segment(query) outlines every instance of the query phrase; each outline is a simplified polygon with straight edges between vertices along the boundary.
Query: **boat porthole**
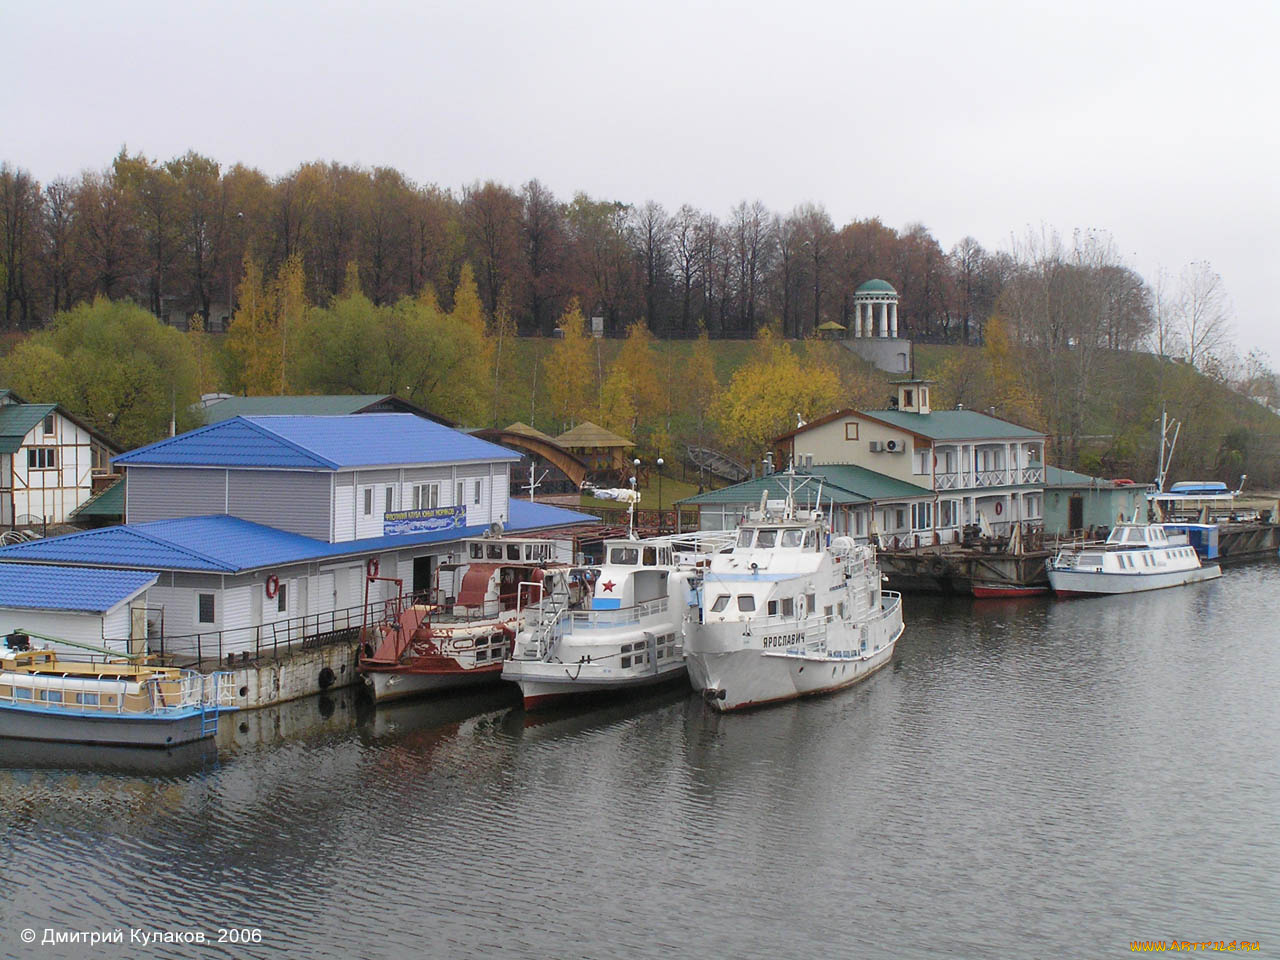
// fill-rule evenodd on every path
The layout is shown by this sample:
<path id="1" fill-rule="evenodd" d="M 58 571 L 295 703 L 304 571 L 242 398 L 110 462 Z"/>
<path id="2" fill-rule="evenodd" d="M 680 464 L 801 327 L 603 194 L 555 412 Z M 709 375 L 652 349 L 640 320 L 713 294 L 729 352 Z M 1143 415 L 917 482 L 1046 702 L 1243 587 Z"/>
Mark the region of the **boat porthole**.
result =
<path id="1" fill-rule="evenodd" d="M 249 725 L 243 721 L 239 726 L 239 732 L 246 735 L 249 731 Z"/>
<path id="2" fill-rule="evenodd" d="M 248 689 L 247 686 L 242 686 L 238 692 L 239 697 L 246 698 L 248 693 Z"/>

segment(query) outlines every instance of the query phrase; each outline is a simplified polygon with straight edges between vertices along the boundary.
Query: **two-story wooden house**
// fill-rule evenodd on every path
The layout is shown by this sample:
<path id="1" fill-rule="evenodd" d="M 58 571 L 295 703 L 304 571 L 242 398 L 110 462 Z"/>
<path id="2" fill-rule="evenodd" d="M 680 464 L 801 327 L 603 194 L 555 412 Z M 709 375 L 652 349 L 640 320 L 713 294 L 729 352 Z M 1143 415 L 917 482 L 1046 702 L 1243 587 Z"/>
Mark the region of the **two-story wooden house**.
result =
<path id="1" fill-rule="evenodd" d="M 105 438 L 54 404 L 27 403 L 9 390 L 0 390 L 0 527 L 39 527 L 66 522 L 73 511 L 93 495 L 93 477 L 109 474 L 109 457 L 117 452 Z"/>
<path id="2" fill-rule="evenodd" d="M 979 412 L 960 409 L 942 411 L 932 409 L 929 396 L 931 380 L 911 379 L 897 381 L 897 408 L 873 411 L 844 409 L 778 437 L 773 447 L 777 465 L 793 464 L 799 469 L 834 464 L 852 464 L 933 491 L 934 503 L 912 505 L 909 518 L 894 517 L 879 533 L 930 541 L 949 542 L 959 539 L 964 525 L 986 522 L 995 533 L 1007 532 L 1012 522 L 1040 526 L 1043 515 L 1045 434 Z M 899 519 L 909 519 L 909 525 L 895 523 Z"/>

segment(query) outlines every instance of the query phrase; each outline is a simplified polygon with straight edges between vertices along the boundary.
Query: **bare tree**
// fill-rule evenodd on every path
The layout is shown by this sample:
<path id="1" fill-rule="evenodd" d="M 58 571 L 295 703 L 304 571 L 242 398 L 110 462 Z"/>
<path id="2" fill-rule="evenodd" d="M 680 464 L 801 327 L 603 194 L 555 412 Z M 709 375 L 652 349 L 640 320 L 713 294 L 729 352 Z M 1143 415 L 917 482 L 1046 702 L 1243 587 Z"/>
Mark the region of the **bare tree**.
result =
<path id="1" fill-rule="evenodd" d="M 1231 307 L 1221 278 L 1205 260 L 1188 264 L 1181 274 L 1177 307 L 1178 325 L 1186 347 L 1188 363 L 1201 368 L 1228 341 Z"/>

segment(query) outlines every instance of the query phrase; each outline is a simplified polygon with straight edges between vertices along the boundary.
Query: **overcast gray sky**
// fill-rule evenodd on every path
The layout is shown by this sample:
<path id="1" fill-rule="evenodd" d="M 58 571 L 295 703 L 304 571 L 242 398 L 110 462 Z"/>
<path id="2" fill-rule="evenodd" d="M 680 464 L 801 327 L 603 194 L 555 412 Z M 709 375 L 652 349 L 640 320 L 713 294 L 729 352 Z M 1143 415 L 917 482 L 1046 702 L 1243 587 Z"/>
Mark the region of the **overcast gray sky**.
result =
<path id="1" fill-rule="evenodd" d="M 739 200 L 758 198 L 780 213 L 806 200 L 824 204 L 837 223 L 876 215 L 892 227 L 922 221 L 946 248 L 968 233 L 995 249 L 1032 226 L 1106 229 L 1128 262 L 1151 280 L 1160 265 L 1174 274 L 1189 260 L 1208 260 L 1221 273 L 1236 308 L 1236 337 L 1241 353 L 1260 345 L 1280 364 L 1280 324 L 1276 323 L 1280 59 L 1280 2 L 904 2 L 885 4 L 823 2 L 496 2 L 245 3 L 240 0 L 117 3 L 5 1 L 0 7 L 0 156 L 44 180 L 106 165 L 122 144 L 162 161 L 190 149 L 277 175 L 313 158 L 392 165 L 416 180 L 454 187 L 487 177 L 515 185 L 537 176 L 566 200 L 576 190 L 633 203 L 655 198 L 673 209 L 684 201 L 723 215 Z"/>

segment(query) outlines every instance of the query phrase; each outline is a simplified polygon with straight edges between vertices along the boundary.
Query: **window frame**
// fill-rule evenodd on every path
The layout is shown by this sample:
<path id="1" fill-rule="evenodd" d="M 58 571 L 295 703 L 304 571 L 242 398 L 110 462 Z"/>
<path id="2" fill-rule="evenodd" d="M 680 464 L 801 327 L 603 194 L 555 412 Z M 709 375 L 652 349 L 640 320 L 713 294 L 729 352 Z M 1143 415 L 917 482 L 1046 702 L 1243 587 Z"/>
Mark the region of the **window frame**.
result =
<path id="1" fill-rule="evenodd" d="M 217 625 L 216 593 L 202 593 L 196 594 L 196 624 L 201 625 Z M 209 616 L 207 620 L 204 615 L 206 611 L 205 605 L 207 600 Z"/>

